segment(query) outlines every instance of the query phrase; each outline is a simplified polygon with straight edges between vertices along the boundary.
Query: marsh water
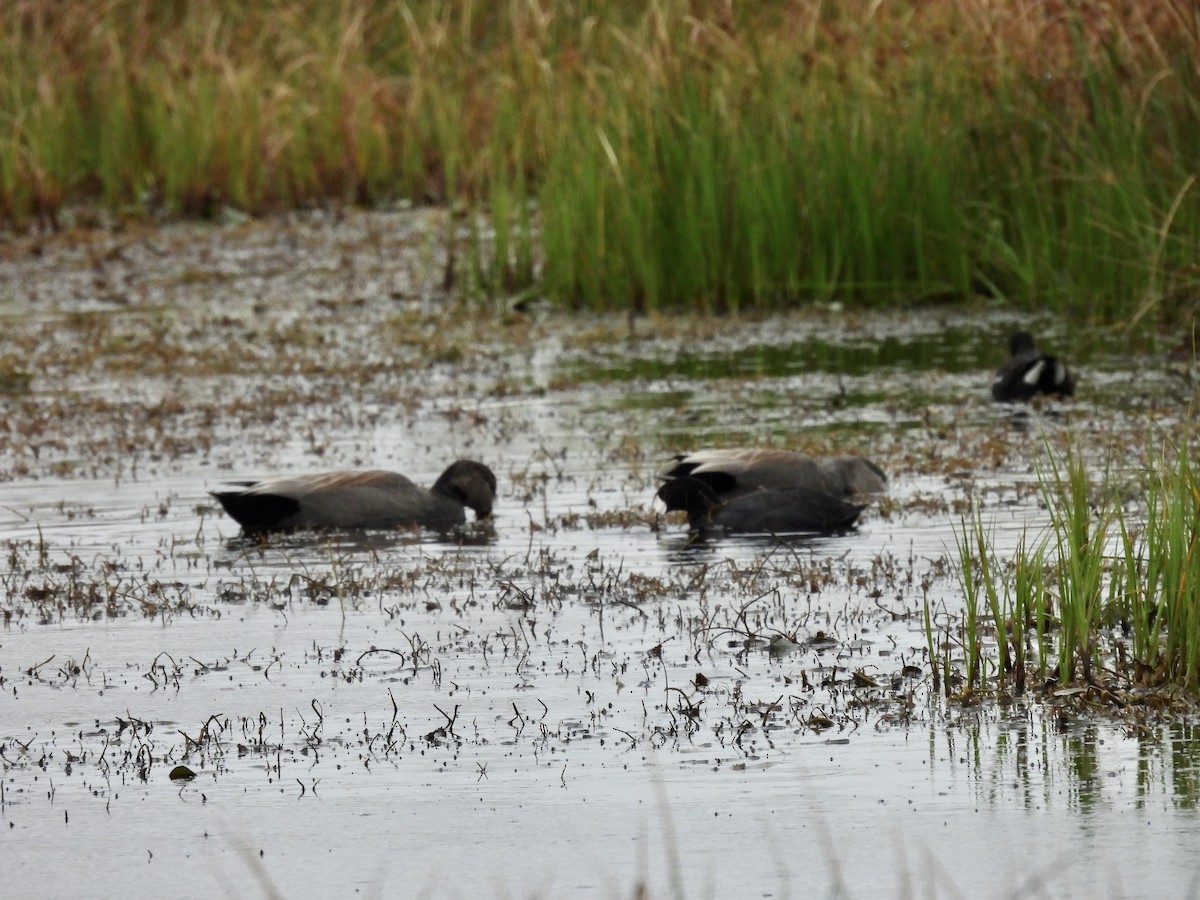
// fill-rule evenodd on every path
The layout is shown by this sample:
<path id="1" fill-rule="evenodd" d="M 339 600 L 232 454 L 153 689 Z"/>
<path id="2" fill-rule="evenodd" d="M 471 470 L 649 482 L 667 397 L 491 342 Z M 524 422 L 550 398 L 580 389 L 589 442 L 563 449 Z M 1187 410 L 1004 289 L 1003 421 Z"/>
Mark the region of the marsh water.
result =
<path id="1" fill-rule="evenodd" d="M 1020 321 L 998 308 L 869 314 L 825 306 L 799 314 L 721 319 L 601 316 L 445 300 L 436 212 L 297 217 L 243 225 L 85 230 L 0 243 L 3 599 L 0 645 L 0 870 L 4 896 L 631 896 L 644 888 L 650 896 L 1186 896 L 1200 891 L 1193 851 L 1200 836 L 1200 734 L 1185 716 L 1117 717 L 1048 705 L 1038 696 L 964 704 L 933 688 L 923 612 L 927 602 L 949 637 L 963 610 L 956 535 L 967 512 L 978 508 L 1002 550 L 1046 527 L 1035 472 L 1066 444 L 1107 475 L 1137 468 L 1191 412 L 1195 370 L 1170 339 Z M 850 533 L 828 537 L 693 539 L 653 501 L 658 467 L 672 452 L 709 445 L 767 445 L 872 456 L 890 473 L 890 487 Z M 457 533 L 292 534 L 247 541 L 206 493 L 227 479 L 342 468 L 394 468 L 427 485 L 456 457 L 483 459 L 501 481 L 495 519 Z M 1015 412 L 987 402 L 989 377 L 1018 323 L 1075 363 L 1081 388 L 1074 402 Z"/>

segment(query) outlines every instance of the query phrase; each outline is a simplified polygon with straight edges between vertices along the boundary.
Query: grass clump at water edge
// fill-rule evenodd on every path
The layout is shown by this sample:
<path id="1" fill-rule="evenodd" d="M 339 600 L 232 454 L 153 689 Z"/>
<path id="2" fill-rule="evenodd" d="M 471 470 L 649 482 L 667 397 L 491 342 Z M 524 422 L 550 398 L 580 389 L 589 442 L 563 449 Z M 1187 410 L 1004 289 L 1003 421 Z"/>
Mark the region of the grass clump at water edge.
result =
<path id="1" fill-rule="evenodd" d="M 1050 522 L 1044 535 L 1034 541 L 1023 535 L 1010 562 L 1003 561 L 980 514 L 962 522 L 958 542 L 965 612 L 958 624 L 935 624 L 932 612 L 926 609 L 926 635 L 939 685 L 961 687 L 960 699 L 986 689 L 1022 694 L 1030 683 L 1063 693 L 1093 687 L 1109 693 L 1119 690 L 1183 691 L 1194 697 L 1200 692 L 1200 485 L 1188 457 L 1188 440 L 1184 440 L 1172 459 L 1160 459 L 1141 472 L 1138 511 L 1133 512 L 1120 491 L 1095 494 L 1080 457 L 1070 452 L 1039 470 L 1040 488 Z"/>

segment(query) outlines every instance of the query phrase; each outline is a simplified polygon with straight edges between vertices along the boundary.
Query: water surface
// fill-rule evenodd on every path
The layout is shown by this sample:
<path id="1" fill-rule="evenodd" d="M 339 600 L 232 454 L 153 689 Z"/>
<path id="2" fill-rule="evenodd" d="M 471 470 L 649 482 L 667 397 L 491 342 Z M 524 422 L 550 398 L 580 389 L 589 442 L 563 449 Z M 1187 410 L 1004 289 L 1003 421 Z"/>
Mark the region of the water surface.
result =
<path id="1" fill-rule="evenodd" d="M 1046 524 L 1035 481 L 1048 452 L 1069 442 L 1097 470 L 1136 466 L 1191 408 L 1191 373 L 1154 341 L 1031 322 L 1045 343 L 1077 362 L 1081 393 L 1072 405 L 1016 414 L 987 402 L 988 383 L 1016 320 L 996 311 L 868 316 L 827 310 L 761 320 L 612 319 L 459 307 L 436 294 L 441 267 L 419 220 L 381 213 L 328 221 L 316 216 L 230 228 L 186 227 L 69 239 L 13 243 L 0 263 L 1 356 L 30 378 L 5 395 L 0 522 L 7 559 L 0 650 L 0 868 L 8 896 L 101 895 L 627 896 L 644 884 L 652 896 L 1109 895 L 1194 894 L 1199 742 L 1193 725 L 1148 715 L 1142 724 L 1047 712 L 1036 699 L 964 707 L 932 690 L 923 607 L 952 622 L 964 603 L 954 570 L 962 516 L 979 507 L 1003 551 Z M 892 474 L 890 490 L 847 536 L 694 541 L 653 503 L 657 467 L 676 450 L 737 443 L 873 456 Z M 395 468 L 428 485 L 459 455 L 487 461 L 502 483 L 494 522 L 463 534 L 291 535 L 251 544 L 206 494 L 224 479 L 348 467 Z M 190 782 L 168 778 L 177 763 L 198 773 Z"/>

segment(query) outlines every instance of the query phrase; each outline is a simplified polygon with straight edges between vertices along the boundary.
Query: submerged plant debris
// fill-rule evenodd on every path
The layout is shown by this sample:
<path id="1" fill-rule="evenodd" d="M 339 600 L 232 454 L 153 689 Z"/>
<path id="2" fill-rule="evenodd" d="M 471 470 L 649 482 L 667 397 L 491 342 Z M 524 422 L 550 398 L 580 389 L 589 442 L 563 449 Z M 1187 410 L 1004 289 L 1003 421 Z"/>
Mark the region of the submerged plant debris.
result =
<path id="1" fill-rule="evenodd" d="M 1030 872 L 1049 893 L 1106 894 L 1112 874 L 1131 880 L 1113 847 L 1182 890 L 1198 829 L 1200 743 L 1188 696 L 1080 681 L 971 692 L 959 544 L 964 522 L 982 521 L 1000 559 L 1050 526 L 1036 470 L 1068 446 L 1097 482 L 1122 483 L 1186 433 L 1196 387 L 1192 362 L 1169 357 L 1170 342 L 1033 323 L 1080 374 L 1075 402 L 1015 408 L 990 403 L 987 386 L 1018 321 L 995 311 L 934 309 L 869 315 L 829 308 L 748 319 L 569 316 L 443 296 L 436 212 L 292 215 L 271 222 L 69 233 L 0 245 L 0 356 L 6 372 L 0 462 L 0 522 L 6 559 L 0 640 L 0 869 L 21 897 L 63 893 L 87 864 L 97 893 L 369 891 L 445 896 L 509 894 L 784 891 L 811 885 L 870 897 L 907 880 L 961 890 L 1015 890 L 1013 871 Z M 844 536 L 697 538 L 653 501 L 658 467 L 675 451 L 738 444 L 869 455 L 889 472 L 890 488 Z M 394 468 L 427 485 L 457 457 L 482 459 L 500 478 L 495 518 L 447 536 L 411 531 L 243 536 L 207 493 L 222 481 L 343 468 Z M 997 853 L 990 830 L 1019 809 L 1022 832 Z M 998 641 L 982 630 L 978 650 L 995 661 Z M 64 861 L 57 828 L 75 849 Z"/>

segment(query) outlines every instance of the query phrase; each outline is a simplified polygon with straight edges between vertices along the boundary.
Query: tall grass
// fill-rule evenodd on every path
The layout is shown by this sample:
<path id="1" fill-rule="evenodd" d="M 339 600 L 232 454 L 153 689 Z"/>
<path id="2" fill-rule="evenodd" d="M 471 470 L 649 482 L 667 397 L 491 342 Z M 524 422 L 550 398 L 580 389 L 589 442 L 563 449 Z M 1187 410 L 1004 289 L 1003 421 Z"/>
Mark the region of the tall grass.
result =
<path id="1" fill-rule="evenodd" d="M 1149 4 L 954 3 L 825 4 L 815 0 L 780 0 L 751 4 L 673 0 L 450 2 L 446 0 L 222 0 L 201 4 L 105 0 L 14 0 L 0 24 L 0 219 L 56 223 L 65 205 L 96 201 L 130 215 L 202 215 L 228 204 L 255 213 L 317 202 L 379 204 L 401 199 L 467 209 L 472 284 L 492 293 L 534 284 L 562 303 L 597 307 L 742 309 L 838 298 L 874 304 L 977 293 L 1069 311 L 1080 300 L 1109 318 L 1174 314 L 1196 303 L 1200 210 L 1194 190 L 1194 160 L 1200 156 L 1200 14 L 1188 0 Z M 455 250 L 462 237 L 451 223 L 444 239 Z"/>
<path id="2" fill-rule="evenodd" d="M 1114 601 L 1132 635 L 1133 653 L 1147 680 L 1169 679 L 1194 687 L 1200 684 L 1200 537 L 1200 483 L 1191 464 L 1187 447 L 1180 448 L 1171 470 L 1149 473 L 1147 492 L 1149 508 L 1143 532 L 1122 521 L 1121 526 L 1123 577 L 1113 580 Z"/>
<path id="3" fill-rule="evenodd" d="M 1011 561 L 1000 560 L 994 540 L 978 515 L 959 530 L 960 571 L 966 606 L 958 643 L 965 649 L 964 678 L 968 689 L 1009 686 L 1019 694 L 1028 678 L 1063 685 L 1081 682 L 1141 686 L 1171 686 L 1200 691 L 1200 481 L 1190 463 L 1190 440 L 1185 439 L 1167 457 L 1157 457 L 1140 475 L 1140 504 L 1130 507 L 1119 493 L 1091 484 L 1081 459 L 1072 453 L 1052 458 L 1038 476 L 1049 520 L 1045 534 L 1031 544 L 1022 538 Z M 990 661 L 979 648 L 983 634 L 997 634 L 996 678 L 987 679 Z M 938 676 L 944 676 L 945 661 L 937 662 Z"/>
<path id="4" fill-rule="evenodd" d="M 978 509 L 972 521 L 962 521 L 957 537 L 965 610 L 958 630 L 957 641 L 964 653 L 963 681 L 968 692 L 995 687 L 1009 688 L 1014 695 L 1023 694 L 1030 673 L 1046 677 L 1048 660 L 1052 655 L 1047 636 L 1051 600 L 1047 589 L 1046 540 L 1038 540 L 1031 545 L 1027 534 L 1022 536 L 1010 566 L 996 552 L 993 535 L 985 526 Z M 986 634 L 995 635 L 995 654 L 985 649 L 983 640 Z M 944 679 L 946 666 L 944 659 L 936 674 Z M 1037 661 L 1030 659 L 1032 651 Z"/>

